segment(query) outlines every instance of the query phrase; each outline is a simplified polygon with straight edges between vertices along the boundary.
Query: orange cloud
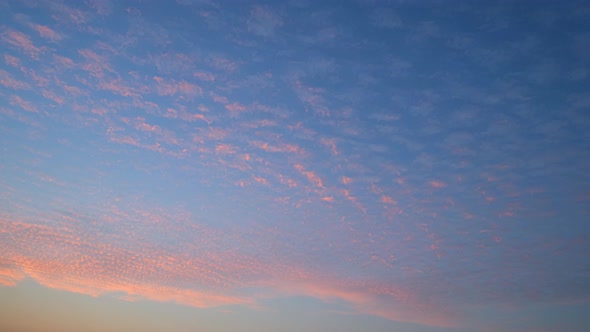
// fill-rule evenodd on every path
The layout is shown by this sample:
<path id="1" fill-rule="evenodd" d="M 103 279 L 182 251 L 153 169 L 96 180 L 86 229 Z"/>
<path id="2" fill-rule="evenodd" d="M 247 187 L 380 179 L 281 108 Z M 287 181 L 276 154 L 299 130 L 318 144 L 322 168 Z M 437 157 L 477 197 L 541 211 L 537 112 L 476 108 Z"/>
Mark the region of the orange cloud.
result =
<path id="1" fill-rule="evenodd" d="M 447 186 L 447 184 L 443 182 L 435 180 L 430 182 L 431 187 L 439 189 L 439 188 L 443 188 Z"/>
<path id="2" fill-rule="evenodd" d="M 218 153 L 225 154 L 232 154 L 236 152 L 237 150 L 237 148 L 231 145 L 227 144 L 218 144 L 216 147 L 215 151 Z"/>
<path id="3" fill-rule="evenodd" d="M 368 280 L 349 280 L 322 276 L 321 271 L 311 271 L 278 261 L 264 262 L 253 257 L 226 250 L 219 244 L 221 239 L 239 240 L 239 235 L 213 230 L 185 219 L 182 215 L 130 208 L 124 201 L 104 208 L 88 223 L 80 223 L 79 219 L 86 217 L 75 212 L 36 217 L 37 224 L 0 217 L 0 232 L 8 234 L 7 241 L 0 242 L 0 261 L 11 262 L 11 265 L 0 265 L 0 285 L 13 286 L 28 276 L 46 287 L 96 296 L 107 294 L 122 294 L 119 298 L 126 300 L 146 299 L 163 302 L 174 302 L 201 308 L 238 304 L 256 307 L 262 299 L 294 295 L 314 297 L 325 302 L 344 302 L 351 306 L 350 314 L 369 314 L 392 320 L 439 326 L 453 325 L 451 313 L 422 300 L 410 291 L 391 284 Z M 146 231 L 165 237 L 180 233 L 197 233 L 200 240 L 186 243 L 187 252 L 199 252 L 197 256 L 182 252 L 170 252 L 146 240 L 144 236 Z M 263 288 L 263 292 L 246 295 L 241 291 L 252 287 Z M 96 231 L 91 227 L 105 227 L 109 232 Z M 51 220 L 50 224 L 42 224 L 45 220 Z M 32 244 L 36 250 L 30 251 Z M 255 181 L 264 181 L 255 177 Z"/>
<path id="4" fill-rule="evenodd" d="M 250 144 L 263 150 L 269 152 L 285 152 L 296 153 L 301 152 L 301 150 L 298 146 L 290 144 L 286 144 L 278 143 L 280 144 L 270 145 L 269 143 L 258 141 L 251 141 Z"/>
<path id="5" fill-rule="evenodd" d="M 334 139 L 322 138 L 321 137 L 320 142 L 321 144 L 330 148 L 333 155 L 338 155 L 339 153 Z"/>
<path id="6" fill-rule="evenodd" d="M 396 204 L 395 200 L 391 197 L 384 195 L 382 195 L 381 198 L 381 202 L 385 204 Z"/>
<path id="7" fill-rule="evenodd" d="M 267 179 L 260 177 L 254 176 L 253 174 L 252 178 L 257 182 L 263 185 L 269 185 L 269 183 Z"/>
<path id="8" fill-rule="evenodd" d="M 304 295 L 319 299 L 327 302 L 344 301 L 352 305 L 355 310 L 350 314 L 367 314 L 381 317 L 389 320 L 435 326 L 453 327 L 458 325 L 452 314 L 444 308 L 419 303 L 417 298 L 411 292 L 390 286 L 377 283 L 365 283 L 349 282 L 338 280 L 314 280 L 304 279 L 299 281 L 281 282 L 271 285 L 287 295 Z"/>
<path id="9" fill-rule="evenodd" d="M 145 246 L 143 255 L 123 248 L 103 242 L 96 235 L 84 234 L 82 229 L 55 227 L 0 220 L 3 229 L 11 233 L 18 233 L 21 242 L 12 244 L 14 250 L 8 251 L 4 247 L 2 257 L 16 265 L 12 268 L 0 267 L 0 283 L 11 287 L 27 276 L 47 287 L 95 296 L 105 294 L 122 292 L 133 298 L 140 298 L 164 302 L 172 301 L 197 307 L 211 307 L 228 304 L 249 304 L 252 300 L 224 294 L 213 290 L 202 290 L 166 285 L 162 274 L 176 274 L 181 277 L 196 276 L 200 275 L 204 277 L 202 281 L 211 286 L 227 284 L 223 279 L 205 268 L 198 268 L 206 262 L 192 260 L 186 257 L 174 257 Z M 27 247 L 25 241 L 29 241 L 39 247 L 49 251 L 53 254 L 47 255 L 40 251 L 36 257 L 21 254 L 19 251 Z M 160 282 L 145 282 L 147 275 L 155 276 Z M 183 266 L 184 262 L 188 262 L 189 266 Z"/>
<path id="10" fill-rule="evenodd" d="M 306 169 L 302 166 L 303 165 L 297 164 L 293 166 L 302 174 L 313 184 L 318 187 L 323 189 L 324 188 L 323 184 L 322 179 L 313 172 L 312 171 L 304 170 Z"/>

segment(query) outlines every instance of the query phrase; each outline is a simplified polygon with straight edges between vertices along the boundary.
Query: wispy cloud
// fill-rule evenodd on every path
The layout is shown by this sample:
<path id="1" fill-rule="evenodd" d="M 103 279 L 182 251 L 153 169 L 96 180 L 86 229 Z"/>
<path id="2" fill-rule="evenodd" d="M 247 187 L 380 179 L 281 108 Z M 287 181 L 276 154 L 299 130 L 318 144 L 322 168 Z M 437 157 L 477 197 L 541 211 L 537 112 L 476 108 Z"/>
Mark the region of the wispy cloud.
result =
<path id="1" fill-rule="evenodd" d="M 33 28 L 38 32 L 40 36 L 53 42 L 57 42 L 63 38 L 62 35 L 53 30 L 47 26 L 41 25 L 33 25 Z"/>
<path id="2" fill-rule="evenodd" d="M 10 104 L 16 106 L 17 106 L 24 110 L 28 112 L 38 112 L 38 110 L 36 106 L 32 103 L 30 101 L 24 100 L 19 96 L 15 95 L 10 98 Z"/>
<path id="3" fill-rule="evenodd" d="M 11 74 L 5 71 L 0 69 L 0 84 L 1 84 L 6 87 L 16 90 L 28 89 L 31 87 L 28 83 L 14 79 Z"/>
<path id="4" fill-rule="evenodd" d="M 259 6 L 256 6 L 251 10 L 249 19 L 248 20 L 248 30 L 253 33 L 260 36 L 265 37 L 269 37 L 274 36 L 276 29 L 283 25 L 282 20 L 278 14 L 274 12 L 270 9 Z"/>
<path id="5" fill-rule="evenodd" d="M 40 54 L 43 53 L 42 48 L 36 47 L 31 40 L 30 37 L 22 32 L 10 29 L 7 29 L 1 33 L 1 38 L 3 42 L 17 48 L 34 59 L 38 59 Z"/>

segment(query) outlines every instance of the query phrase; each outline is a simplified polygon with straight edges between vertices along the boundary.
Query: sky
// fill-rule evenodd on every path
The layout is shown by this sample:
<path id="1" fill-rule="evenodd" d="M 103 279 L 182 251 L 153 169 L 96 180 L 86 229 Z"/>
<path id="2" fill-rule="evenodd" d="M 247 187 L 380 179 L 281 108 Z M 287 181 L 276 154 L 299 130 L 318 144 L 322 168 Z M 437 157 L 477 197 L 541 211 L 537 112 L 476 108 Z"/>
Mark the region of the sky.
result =
<path id="1" fill-rule="evenodd" d="M 234 331 L 509 332 L 590 331 L 590 1 L 391 1 L 85 0 L 0 0 L 0 330 L 17 332 L 134 331 L 225 332 Z"/>

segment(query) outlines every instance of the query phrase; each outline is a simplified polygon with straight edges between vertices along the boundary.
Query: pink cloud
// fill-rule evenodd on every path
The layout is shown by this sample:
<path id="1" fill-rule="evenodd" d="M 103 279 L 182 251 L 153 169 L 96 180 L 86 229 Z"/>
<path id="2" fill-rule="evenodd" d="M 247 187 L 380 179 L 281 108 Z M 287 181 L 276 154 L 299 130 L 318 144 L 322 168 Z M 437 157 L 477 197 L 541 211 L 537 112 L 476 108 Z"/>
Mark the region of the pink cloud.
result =
<path id="1" fill-rule="evenodd" d="M 212 58 L 211 65 L 215 68 L 222 70 L 226 72 L 232 72 L 236 70 L 238 66 L 238 64 L 226 58 L 217 56 Z"/>
<path id="2" fill-rule="evenodd" d="M 215 80 L 216 79 L 214 75 L 209 73 L 201 72 L 196 72 L 192 75 L 195 77 L 200 79 L 201 80 L 210 82 Z"/>
<path id="3" fill-rule="evenodd" d="M 13 30 L 9 30 L 2 33 L 1 38 L 4 42 L 21 49 L 25 53 L 34 59 L 38 59 L 39 54 L 43 52 L 41 48 L 35 47 L 31 40 L 29 36 L 21 32 Z"/>
<path id="4" fill-rule="evenodd" d="M 154 132 L 156 133 L 161 132 L 161 128 L 159 126 L 155 125 L 150 125 L 145 122 L 145 119 L 141 118 L 136 118 L 135 122 L 135 128 L 138 130 L 148 132 Z"/>
<path id="5" fill-rule="evenodd" d="M 192 113 L 188 112 L 183 108 L 179 109 L 181 110 L 176 110 L 172 108 L 168 108 L 164 114 L 164 117 L 178 119 L 189 122 L 197 121 L 197 120 L 205 122 L 209 124 L 213 122 L 203 114 L 196 113 Z"/>
<path id="6" fill-rule="evenodd" d="M 234 112 L 238 112 L 246 110 L 246 108 L 245 106 L 238 103 L 231 103 L 233 104 L 229 104 L 225 105 L 225 108 L 230 111 Z"/>
<path id="7" fill-rule="evenodd" d="M 266 186 L 269 185 L 269 181 L 267 179 L 260 177 L 254 176 L 253 174 L 252 178 L 257 182 L 261 184 Z"/>
<path id="8" fill-rule="evenodd" d="M 135 88 L 127 85 L 119 79 L 113 80 L 107 82 L 103 82 L 99 83 L 99 87 L 104 90 L 111 91 L 112 93 L 127 97 L 140 96 L 140 91 Z"/>
<path id="9" fill-rule="evenodd" d="M 40 25 L 33 25 L 33 28 L 38 32 L 40 36 L 53 42 L 57 42 L 63 38 L 61 34 L 58 33 L 50 28 L 46 26 Z"/>
<path id="10" fill-rule="evenodd" d="M 89 18 L 87 13 L 80 10 L 69 7 L 63 4 L 54 7 L 57 11 L 56 15 L 52 16 L 55 20 L 60 21 L 68 21 L 77 25 L 80 26 L 86 23 Z"/>
<path id="11" fill-rule="evenodd" d="M 46 76 L 37 74 L 37 72 L 33 69 L 29 68 L 29 69 L 25 71 L 26 75 L 40 87 L 48 87 L 50 83 L 50 79 Z"/>
<path id="12" fill-rule="evenodd" d="M 296 181 L 285 176 L 281 174 L 278 175 L 280 183 L 289 187 L 290 188 L 294 188 L 298 186 Z"/>
<path id="13" fill-rule="evenodd" d="M 305 169 L 302 165 L 298 164 L 294 165 L 294 167 L 302 174 L 313 184 L 318 187 L 323 189 L 324 188 L 323 183 L 321 178 L 313 172 Z"/>
<path id="14" fill-rule="evenodd" d="M 229 100 L 224 96 L 221 96 L 214 93 L 211 93 L 211 95 L 214 101 L 218 103 L 225 104 L 229 104 Z"/>
<path id="15" fill-rule="evenodd" d="M 54 55 L 53 57 L 54 59 L 54 63 L 62 67 L 69 68 L 75 67 L 74 66 L 75 64 L 73 60 L 67 57 L 62 56 L 58 55 Z"/>
<path id="16" fill-rule="evenodd" d="M 10 98 L 11 100 L 11 105 L 19 106 L 21 108 L 26 111 L 35 113 L 39 111 L 38 110 L 31 102 L 24 100 L 20 97 L 15 95 Z"/>
<path id="17" fill-rule="evenodd" d="M 0 285 L 5 286 L 12 287 L 10 286 L 15 286 L 18 282 L 26 277 L 26 275 L 22 273 L 18 267 L 14 266 L 7 265 L 5 266 L 0 266 Z"/>
<path id="18" fill-rule="evenodd" d="M 177 90 L 182 94 L 189 95 L 193 95 L 202 94 L 202 89 L 198 86 L 194 84 L 186 82 L 187 81 L 182 81 L 177 83 Z"/>
<path id="19" fill-rule="evenodd" d="M 113 272 L 112 260 L 123 261 L 127 264 L 122 272 L 127 275 L 131 275 L 135 267 L 147 272 L 159 270 L 166 270 L 175 265 L 180 268 L 173 257 L 160 257 L 152 260 L 145 256 L 135 257 L 136 263 L 132 258 L 132 253 L 106 244 L 98 245 L 86 242 L 82 243 L 58 233 L 51 229 L 46 229 L 47 234 L 39 234 L 36 240 L 47 246 L 46 235 L 55 234 L 68 248 L 80 248 L 83 244 L 92 248 L 91 256 L 86 256 L 84 263 L 81 257 L 76 257 L 70 262 L 56 261 L 43 257 L 39 258 L 22 256 L 11 257 L 19 265 L 17 269 L 0 274 L 0 280 L 7 280 L 3 283 L 11 287 L 26 276 L 32 278 L 45 287 L 89 295 L 96 297 L 107 293 L 125 293 L 127 299 L 145 299 L 163 302 L 173 301 L 177 303 L 202 308 L 213 307 L 230 304 L 253 304 L 249 299 L 234 296 L 224 295 L 217 292 L 183 288 L 155 283 L 144 282 L 138 279 L 132 280 L 110 279 L 109 274 Z M 31 230 L 38 232 L 42 230 Z"/>
<path id="20" fill-rule="evenodd" d="M 87 93 L 87 92 L 79 88 L 79 87 L 67 85 L 63 85 L 62 87 L 64 90 L 65 91 L 71 95 L 75 96 L 79 96 L 86 95 Z"/>
<path id="21" fill-rule="evenodd" d="M 325 302 L 335 302 L 339 300 L 344 301 L 352 305 L 354 309 L 350 314 L 366 314 L 376 316 L 395 321 L 421 324 L 430 326 L 445 327 L 453 327 L 458 325 L 457 320 L 454 314 L 444 307 L 438 307 L 428 304 L 422 304 L 416 296 L 409 291 L 377 283 L 354 282 L 338 280 L 311 280 L 302 278 L 298 281 L 282 282 L 271 285 L 278 291 L 290 295 L 304 295 L 319 299 Z"/>
<path id="22" fill-rule="evenodd" d="M 103 108 L 95 108 L 91 110 L 91 113 L 101 116 L 103 116 L 109 113 L 109 111 Z"/>
<path id="23" fill-rule="evenodd" d="M 156 83 L 156 90 L 159 95 L 164 96 L 169 96 L 179 94 L 193 97 L 202 94 L 202 89 L 198 86 L 194 84 L 184 81 L 177 82 L 174 80 L 166 80 L 163 78 L 156 76 L 152 77 Z"/>
<path id="24" fill-rule="evenodd" d="M 181 212 L 177 213 L 139 209 L 117 200 L 100 209 L 101 213 L 94 216 L 96 224 L 117 228 L 116 234 L 125 234 L 123 238 L 89 230 L 77 220 L 85 217 L 74 212 L 37 217 L 33 223 L 0 217 L 0 232 L 19 235 L 8 237 L 8 242 L 0 242 L 0 259 L 13 264 L 0 266 L 0 284 L 11 286 L 28 277 L 47 287 L 95 296 L 122 293 L 121 299 L 128 300 L 146 299 L 163 302 L 173 302 L 201 308 L 207 308 L 226 305 L 245 305 L 256 309 L 264 299 L 295 295 L 312 297 L 328 303 L 347 303 L 347 313 L 373 315 L 392 320 L 438 326 L 453 326 L 453 312 L 424 300 L 410 290 L 388 283 L 371 280 L 343 279 L 339 277 L 328 277 L 320 271 L 311 271 L 289 263 L 260 261 L 254 257 L 222 249 L 221 238 L 239 242 L 239 235 L 210 229 L 189 219 Z M 163 236 L 187 231 L 200 235 L 201 241 L 188 243 L 190 250 L 204 248 L 197 256 L 175 251 L 171 252 L 146 241 L 144 237 L 137 234 L 137 230 L 154 232 Z M 241 292 L 252 287 L 265 290 L 255 294 Z M 269 182 L 262 177 L 253 176 L 253 180 L 265 185 Z M 29 248 L 33 244 L 38 250 L 31 252 Z M 328 196 L 323 199 L 329 202 L 334 198 Z M 52 221 L 48 225 L 43 224 L 45 219 Z M 238 181 L 238 185 L 245 185 L 245 181 Z"/>
<path id="25" fill-rule="evenodd" d="M 439 189 L 442 188 L 446 187 L 448 185 L 445 183 L 440 181 L 434 180 L 435 181 L 431 181 L 430 184 L 431 187 Z"/>
<path id="26" fill-rule="evenodd" d="M 5 63 L 9 65 L 14 67 L 18 67 L 20 64 L 20 59 L 17 58 L 13 56 L 6 54 L 4 56 Z"/>
<path id="27" fill-rule="evenodd" d="M 334 155 L 338 155 L 339 153 L 334 139 L 322 138 L 321 137 L 320 142 L 321 144 L 325 146 L 330 148 L 332 154 Z"/>
<path id="28" fill-rule="evenodd" d="M 110 136 L 110 141 L 118 143 L 127 144 L 135 146 L 139 146 L 139 142 L 135 139 L 129 136 L 112 136 L 111 138 Z"/>
<path id="29" fill-rule="evenodd" d="M 236 152 L 237 150 L 237 148 L 228 144 L 218 144 L 216 147 L 215 151 L 218 153 L 225 154 L 232 154 Z"/>
<path id="30" fill-rule="evenodd" d="M 53 101 L 58 104 L 60 105 L 64 103 L 64 98 L 60 96 L 59 96 L 53 92 L 45 89 L 42 90 L 42 95 L 46 98 Z"/>
<path id="31" fill-rule="evenodd" d="M 88 72 L 92 75 L 96 77 L 103 77 L 105 71 L 110 72 L 114 72 L 111 65 L 108 61 L 106 56 L 100 55 L 91 50 L 87 49 L 83 49 L 78 51 L 81 56 L 85 58 L 86 62 L 82 65 L 82 69 Z"/>
<path id="32" fill-rule="evenodd" d="M 280 152 L 299 153 L 303 151 L 296 145 L 280 143 L 274 144 L 270 144 L 265 142 L 257 141 L 253 141 L 249 144 L 268 152 Z"/>
<path id="33" fill-rule="evenodd" d="M 0 70 L 0 82 L 3 86 L 17 90 L 29 89 L 31 87 L 28 83 L 16 80 L 7 72 L 1 69 Z"/>
<path id="34" fill-rule="evenodd" d="M 384 195 L 382 195 L 381 198 L 381 202 L 385 204 L 396 204 L 396 201 L 391 197 Z"/>

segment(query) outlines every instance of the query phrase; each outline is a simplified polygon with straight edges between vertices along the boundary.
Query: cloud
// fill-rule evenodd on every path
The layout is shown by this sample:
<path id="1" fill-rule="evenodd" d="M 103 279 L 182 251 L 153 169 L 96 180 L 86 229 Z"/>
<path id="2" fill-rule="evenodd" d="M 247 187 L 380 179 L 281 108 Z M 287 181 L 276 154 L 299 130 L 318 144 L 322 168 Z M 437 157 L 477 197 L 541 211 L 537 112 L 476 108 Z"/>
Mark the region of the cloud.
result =
<path id="1" fill-rule="evenodd" d="M 196 72 L 192 75 L 195 77 L 201 80 L 209 82 L 215 81 L 216 77 L 212 74 L 204 72 Z"/>
<path id="2" fill-rule="evenodd" d="M 248 31 L 260 36 L 265 37 L 271 37 L 275 35 L 276 29 L 283 25 L 283 22 L 279 15 L 268 8 L 265 8 L 260 6 L 256 6 L 251 10 L 249 19 L 248 20 Z"/>
<path id="3" fill-rule="evenodd" d="M 85 58 L 86 62 L 82 65 L 82 69 L 88 72 L 92 76 L 100 78 L 104 77 L 106 72 L 113 73 L 115 72 L 106 55 L 100 55 L 93 51 L 89 49 L 83 49 L 78 51 L 78 54 Z M 60 58 L 55 58 L 55 60 L 60 61 L 66 60 L 65 65 L 68 61 L 62 57 Z"/>
<path id="4" fill-rule="evenodd" d="M 26 111 L 34 113 L 38 112 L 38 108 L 29 101 L 24 100 L 19 96 L 15 95 L 10 97 L 10 104 L 16 106 L 17 106 Z"/>
<path id="5" fill-rule="evenodd" d="M 44 89 L 42 91 L 43 98 L 44 97 L 52 101 L 53 101 L 59 105 L 61 105 L 63 104 L 65 100 L 64 97 L 58 95 L 51 91 Z"/>
<path id="6" fill-rule="evenodd" d="M 245 109 L 247 108 L 243 105 L 233 102 L 235 103 L 227 104 L 226 103 L 225 108 L 230 111 L 235 112 L 239 112 L 247 110 Z"/>
<path id="7" fill-rule="evenodd" d="M 290 144 L 279 143 L 277 144 L 270 144 L 266 142 L 258 141 L 250 141 L 249 144 L 263 150 L 267 152 L 280 152 L 297 153 L 301 153 L 302 151 L 298 146 Z"/>
<path id="8" fill-rule="evenodd" d="M 308 179 L 310 183 L 311 183 L 317 187 L 323 189 L 324 187 L 322 179 L 312 171 L 306 170 L 304 166 L 299 164 L 295 164 L 294 167 L 297 170 Z"/>
<path id="9" fill-rule="evenodd" d="M 50 5 L 54 13 L 52 16 L 56 21 L 61 22 L 65 22 L 74 24 L 79 27 L 83 26 L 91 20 L 91 17 L 88 12 L 86 12 L 80 9 L 70 7 L 62 3 L 54 3 Z"/>
<path id="10" fill-rule="evenodd" d="M 9 29 L 4 31 L 3 31 L 0 37 L 2 41 L 15 47 L 21 50 L 32 58 L 34 59 L 38 59 L 40 54 L 44 52 L 42 49 L 35 46 L 31 40 L 29 36 L 19 31 Z"/>
<path id="11" fill-rule="evenodd" d="M 15 90 L 19 90 L 30 89 L 30 85 L 28 83 L 17 80 L 13 78 L 11 74 L 1 69 L 0 70 L 0 83 L 4 86 Z"/>
<path id="12" fill-rule="evenodd" d="M 18 67 L 20 64 L 20 59 L 16 57 L 6 54 L 4 56 L 5 63 L 9 65 L 14 67 Z"/>
<path id="13" fill-rule="evenodd" d="M 75 65 L 74 61 L 71 59 L 67 57 L 59 55 L 54 54 L 53 56 L 54 60 L 54 63 L 64 68 L 73 68 Z"/>
<path id="14" fill-rule="evenodd" d="M 384 195 L 382 195 L 381 198 L 381 202 L 385 204 L 394 204 L 396 203 L 394 199 L 392 197 Z"/>
<path id="15" fill-rule="evenodd" d="M 95 10 L 98 15 L 104 16 L 108 16 L 112 14 L 114 5 L 113 4 L 110 0 L 89 0 L 88 2 L 89 6 Z"/>
<path id="16" fill-rule="evenodd" d="M 352 307 L 351 314 L 368 314 L 399 322 L 407 322 L 440 327 L 448 327 L 457 326 L 458 322 L 452 314 L 443 308 L 427 305 L 422 306 L 416 303 L 412 303 L 415 295 L 404 290 L 382 285 L 377 282 L 353 282 L 338 280 L 315 280 L 311 280 L 280 283 L 274 286 L 280 291 L 288 295 L 308 296 L 322 300 L 326 302 L 343 301 Z M 424 315 L 424 312 L 429 310 L 430 315 Z M 388 301 L 382 300 L 389 297 Z"/>
<path id="17" fill-rule="evenodd" d="M 215 150 L 217 153 L 226 154 L 232 154 L 236 153 L 238 149 L 235 147 L 231 145 L 227 144 L 218 144 L 215 149 Z"/>
<path id="18" fill-rule="evenodd" d="M 431 187 L 439 189 L 439 188 L 443 188 L 447 186 L 447 184 L 443 182 L 435 180 L 430 182 Z"/>
<path id="19" fill-rule="evenodd" d="M 172 301 L 200 308 L 207 308 L 226 305 L 244 305 L 257 307 L 263 299 L 297 295 L 310 296 L 329 303 L 343 301 L 349 308 L 351 314 L 370 314 L 393 320 L 439 326 L 452 325 L 452 315 L 441 308 L 420 302 L 410 291 L 375 281 L 338 279 L 322 277 L 315 272 L 277 262 L 264 262 L 253 257 L 225 250 L 219 241 L 241 241 L 233 234 L 221 233 L 203 226 L 190 223 L 180 215 L 173 216 L 168 213 L 131 209 L 109 204 L 111 210 L 98 219 L 72 212 L 65 212 L 38 218 L 36 223 L 4 217 L 0 218 L 0 229 L 9 234 L 19 234 L 18 238 L 0 244 L 2 260 L 13 262 L 11 266 L 0 266 L 0 282 L 11 287 L 27 276 L 47 287 L 95 296 L 123 293 L 126 300 L 145 299 L 166 302 Z M 170 251 L 145 238 L 150 233 L 159 234 L 157 238 L 174 236 L 178 242 L 191 239 L 182 252 Z M 266 291 L 252 294 L 243 290 L 262 287 Z M 32 244 L 42 249 L 32 254 L 25 249 Z M 94 230 L 83 227 L 81 221 L 88 223 Z M 254 179 L 265 184 L 266 180 L 260 177 Z M 198 248 L 196 256 L 188 253 Z M 185 231 L 177 234 L 177 227 Z M 195 236 L 203 240 L 195 243 Z M 430 315 L 422 315 L 427 309 Z"/>
<path id="20" fill-rule="evenodd" d="M 33 25 L 33 28 L 38 32 L 40 36 L 53 42 L 55 42 L 59 41 L 63 38 L 62 35 L 58 33 L 50 28 L 46 26 L 40 25 Z"/>
<path id="21" fill-rule="evenodd" d="M 203 90 L 197 85 L 186 81 L 181 81 L 177 82 L 174 80 L 167 80 L 157 76 L 152 77 L 156 83 L 156 90 L 159 95 L 164 96 L 169 96 L 178 94 L 186 96 L 193 97 L 202 94 Z"/>

